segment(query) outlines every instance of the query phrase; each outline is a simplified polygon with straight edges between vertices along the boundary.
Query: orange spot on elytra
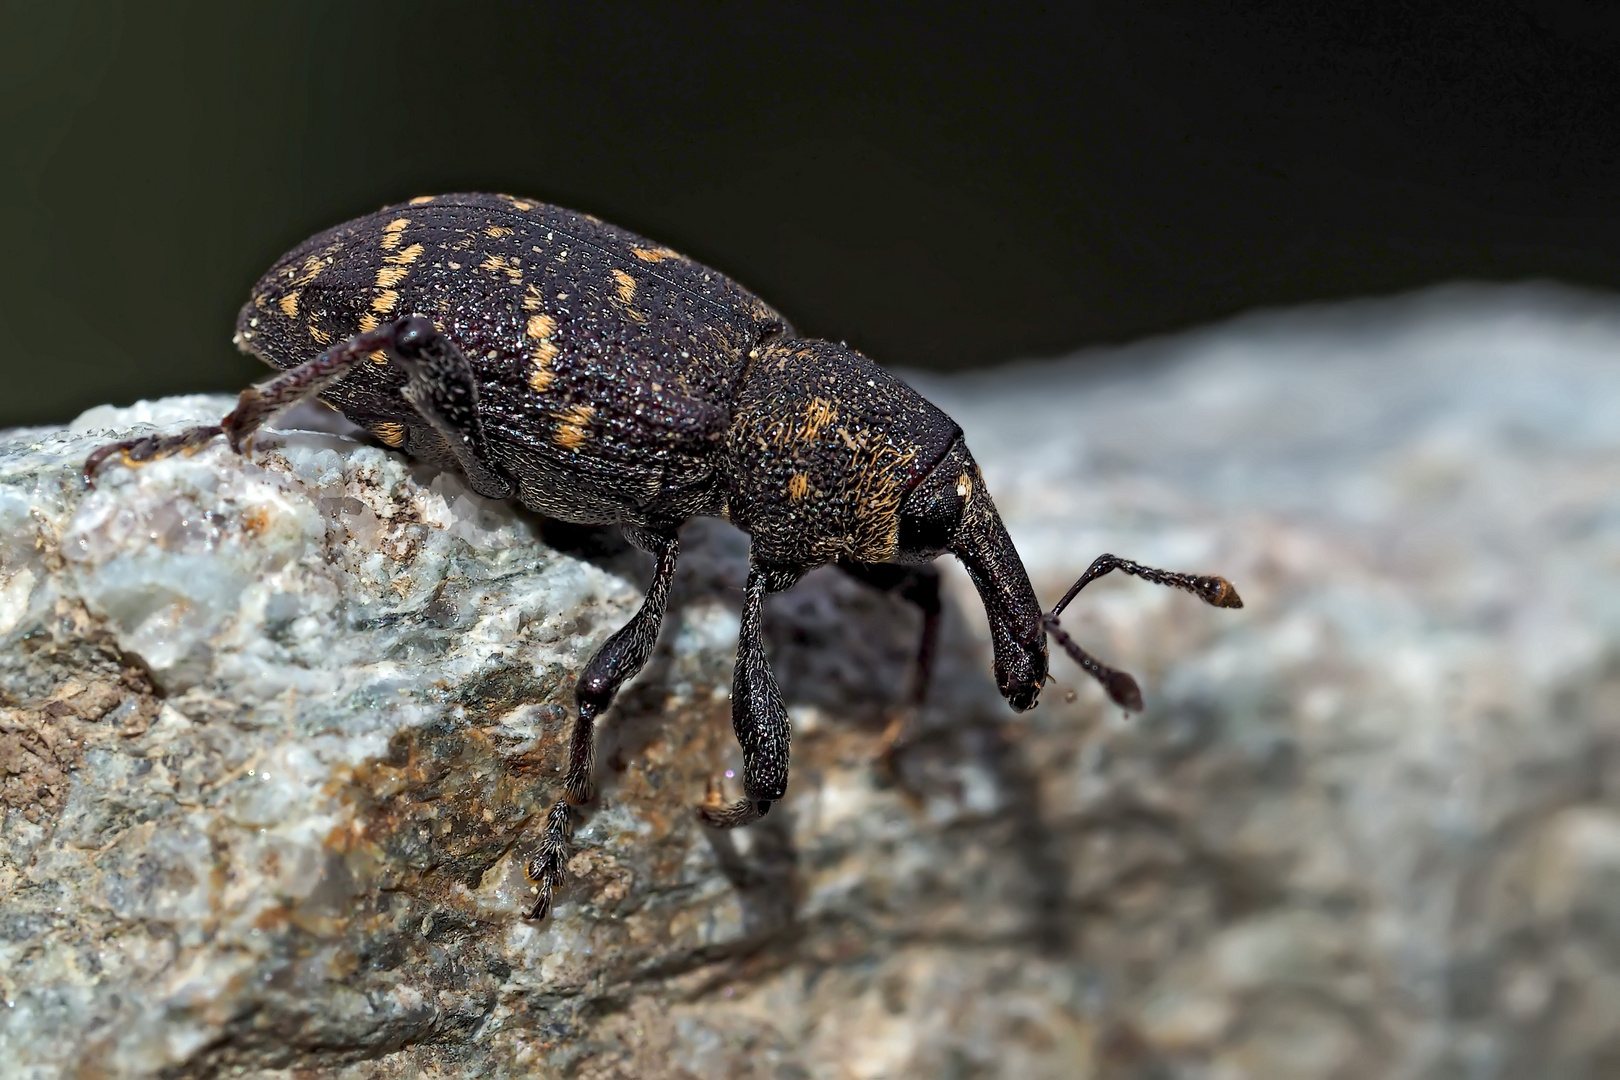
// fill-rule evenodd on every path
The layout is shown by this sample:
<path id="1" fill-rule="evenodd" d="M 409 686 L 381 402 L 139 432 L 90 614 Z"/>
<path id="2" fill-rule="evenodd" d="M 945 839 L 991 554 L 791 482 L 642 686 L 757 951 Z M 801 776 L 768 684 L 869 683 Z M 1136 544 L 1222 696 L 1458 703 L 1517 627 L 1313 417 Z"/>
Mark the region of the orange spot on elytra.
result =
<path id="1" fill-rule="evenodd" d="M 550 366 L 550 356 L 537 354 L 531 358 L 531 369 L 526 382 L 535 393 L 544 393 L 555 380 L 555 372 Z"/>
<path id="2" fill-rule="evenodd" d="M 636 283 L 634 278 L 623 270 L 615 269 L 611 272 L 616 284 L 616 294 L 621 302 L 628 304 L 633 302 L 636 289 Z"/>
<path id="3" fill-rule="evenodd" d="M 521 281 L 522 273 L 520 268 L 501 255 L 488 254 L 478 268 L 486 271 L 503 274 L 513 281 Z"/>
<path id="4" fill-rule="evenodd" d="M 383 237 L 380 243 L 384 249 L 392 249 L 399 244 L 403 231 L 410 222 L 405 218 L 397 218 L 383 227 Z"/>
<path id="5" fill-rule="evenodd" d="M 374 435 L 382 442 L 391 447 L 400 447 L 405 440 L 406 432 L 404 425 L 396 422 L 383 422 L 375 425 L 372 430 Z"/>
<path id="6" fill-rule="evenodd" d="M 554 335 L 557 329 L 557 322 L 552 316 L 544 314 L 537 314 L 527 319 L 526 331 L 529 336 L 539 340 L 549 339 Z"/>
<path id="7" fill-rule="evenodd" d="M 413 243 L 413 244 L 393 254 L 385 255 L 385 262 L 400 265 L 409 265 L 422 255 L 425 249 L 421 243 Z"/>
<path id="8" fill-rule="evenodd" d="M 557 445 L 570 450 L 577 449 L 588 436 L 587 426 L 594 415 L 594 406 L 582 403 L 556 415 L 558 425 L 553 440 Z"/>

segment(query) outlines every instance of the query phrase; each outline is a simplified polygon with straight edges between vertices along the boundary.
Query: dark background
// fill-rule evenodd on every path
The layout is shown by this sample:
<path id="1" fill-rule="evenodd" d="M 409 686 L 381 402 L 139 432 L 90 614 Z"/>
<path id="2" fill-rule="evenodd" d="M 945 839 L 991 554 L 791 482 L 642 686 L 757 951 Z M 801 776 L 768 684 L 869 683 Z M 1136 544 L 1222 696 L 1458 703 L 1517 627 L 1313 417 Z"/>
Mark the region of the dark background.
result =
<path id="1" fill-rule="evenodd" d="M 1059 352 L 1188 326 L 1247 308 L 1405 289 L 1442 280 L 1548 278 L 1620 287 L 1620 14 L 1584 0 L 1297 4 L 1224 0 L 1039 5 L 966 14 L 940 6 L 795 7 L 696 0 L 644 10 L 539 2 L 141 3 L 5 0 L 0 28 L 0 228 L 6 255 L 0 283 L 0 424 L 65 420 L 87 405 L 188 390 L 232 390 L 263 372 L 229 346 L 233 315 L 252 281 L 285 249 L 318 229 L 416 193 L 494 189 L 557 201 L 635 228 L 736 275 L 812 334 L 846 339 L 886 364 L 949 368 Z"/>

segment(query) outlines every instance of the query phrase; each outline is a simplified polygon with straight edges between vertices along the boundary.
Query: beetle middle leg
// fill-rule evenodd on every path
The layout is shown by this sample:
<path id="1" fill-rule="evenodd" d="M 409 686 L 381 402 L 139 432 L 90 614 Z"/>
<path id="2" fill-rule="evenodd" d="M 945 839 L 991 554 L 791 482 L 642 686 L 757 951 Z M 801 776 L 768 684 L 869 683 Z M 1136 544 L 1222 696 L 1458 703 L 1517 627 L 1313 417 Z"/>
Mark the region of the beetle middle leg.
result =
<path id="1" fill-rule="evenodd" d="M 792 570 L 764 568 L 756 565 L 751 567 L 745 590 L 732 695 L 732 724 L 744 758 L 744 798 L 726 805 L 713 788 L 698 811 L 705 823 L 718 828 L 733 828 L 760 819 L 785 793 L 788 781 L 791 731 L 788 716 L 765 652 L 762 629 L 763 601 L 768 594 L 785 590 L 796 582 L 799 574 Z"/>
<path id="2" fill-rule="evenodd" d="M 549 812 L 539 854 L 528 863 L 528 875 L 538 883 L 539 896 L 528 917 L 535 919 L 544 918 L 562 881 L 573 827 L 572 806 L 587 803 L 594 797 L 594 726 L 596 718 L 608 709 L 621 685 L 645 666 L 656 644 L 679 554 L 679 540 L 672 530 L 668 534 L 626 527 L 625 535 L 633 544 L 656 555 L 655 575 L 640 608 L 632 619 L 612 635 L 591 658 L 578 679 L 575 693 L 576 709 L 563 797 L 554 803 Z"/>

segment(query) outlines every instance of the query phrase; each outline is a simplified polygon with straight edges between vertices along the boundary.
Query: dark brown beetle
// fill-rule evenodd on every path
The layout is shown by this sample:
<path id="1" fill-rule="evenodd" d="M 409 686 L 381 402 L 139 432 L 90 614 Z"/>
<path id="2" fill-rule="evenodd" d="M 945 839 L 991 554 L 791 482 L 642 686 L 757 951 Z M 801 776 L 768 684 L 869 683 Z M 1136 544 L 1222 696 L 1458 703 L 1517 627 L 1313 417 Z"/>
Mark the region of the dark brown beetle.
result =
<path id="1" fill-rule="evenodd" d="M 285 373 L 247 390 L 221 424 L 99 448 L 84 465 L 87 480 L 110 455 L 135 463 L 224 436 L 238 453 L 269 415 L 316 395 L 391 447 L 464 474 L 476 491 L 570 523 L 622 525 L 630 542 L 656 556 L 655 578 L 638 613 L 600 648 L 580 674 L 566 794 L 550 811 L 540 853 L 528 868 L 540 887 L 532 917 L 544 917 L 563 876 L 575 805 L 593 798 L 593 723 L 653 652 L 678 554 L 677 528 L 695 515 L 720 515 L 751 535 L 751 552 L 733 689 L 733 724 L 744 755 L 744 799 L 729 805 L 711 800 L 699 812 L 722 829 L 753 822 L 784 796 L 788 778 L 790 724 L 765 654 L 761 631 L 762 600 L 827 562 L 918 605 L 926 617 L 918 672 L 925 687 L 940 603 L 935 558 L 949 551 L 965 565 L 990 619 L 998 689 L 1017 711 L 1033 707 L 1047 673 L 1048 633 L 1127 710 L 1142 708 L 1135 681 L 1089 656 L 1060 629 L 1057 616 L 1088 582 L 1114 569 L 1190 591 L 1215 606 L 1241 607 L 1236 591 L 1221 577 L 1168 573 L 1105 554 L 1044 614 L 957 424 L 913 389 L 843 344 L 797 338 L 782 316 L 728 278 L 642 237 L 579 213 L 511 196 L 464 194 L 413 199 L 322 232 L 287 254 L 258 282 L 238 318 L 236 344 Z"/>

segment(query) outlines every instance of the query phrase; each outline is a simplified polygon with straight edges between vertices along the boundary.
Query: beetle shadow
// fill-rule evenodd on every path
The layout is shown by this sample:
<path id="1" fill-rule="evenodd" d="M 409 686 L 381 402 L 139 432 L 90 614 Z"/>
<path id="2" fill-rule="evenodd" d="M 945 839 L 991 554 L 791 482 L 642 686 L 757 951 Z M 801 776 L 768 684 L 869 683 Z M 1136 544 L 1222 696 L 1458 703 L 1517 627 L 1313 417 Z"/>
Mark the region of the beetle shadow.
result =
<path id="1" fill-rule="evenodd" d="M 802 787 L 820 782 L 808 738 L 854 740 L 871 749 L 875 786 L 899 790 L 906 813 L 929 815 L 944 806 L 963 845 L 981 836 L 1010 834 L 1010 845 L 1026 879 L 1017 890 L 1029 933 L 1045 951 L 1066 951 L 1072 936 L 1062 897 L 1068 876 L 1038 802 L 1037 768 L 1005 726 L 1012 716 L 995 690 L 988 659 L 958 606 L 947 596 L 941 619 L 938 661 L 925 707 L 910 707 L 922 623 L 921 612 L 897 595 L 880 592 L 829 566 L 808 573 L 792 590 L 768 598 L 764 622 L 771 664 L 785 703 L 797 720 L 813 709 L 818 732 L 795 732 L 794 782 Z M 643 673 L 627 685 L 598 726 L 599 790 L 611 799 L 615 773 L 643 754 L 667 724 L 666 705 L 678 676 L 671 641 L 689 612 L 717 602 L 739 613 L 748 572 L 748 536 L 718 519 L 696 518 L 682 529 L 682 551 L 659 644 Z M 799 931 L 803 892 L 793 814 L 776 812 L 739 833 L 702 829 L 720 870 L 739 891 L 748 942 L 755 945 Z M 547 524 L 542 536 L 644 591 L 652 577 L 652 558 L 626 543 L 618 530 Z M 968 810 L 976 783 L 988 777 L 997 793 L 992 810 Z M 741 760 L 734 747 L 711 765 L 716 774 Z M 883 735 L 903 729 L 887 754 Z"/>
<path id="2" fill-rule="evenodd" d="M 542 516 L 514 504 L 515 511 L 535 522 L 536 531 L 543 542 L 554 550 L 592 564 L 631 583 L 639 591 L 644 592 L 650 580 L 654 563 L 652 557 L 631 545 L 618 526 L 580 525 Z"/>
<path id="3" fill-rule="evenodd" d="M 820 782 L 808 740 L 831 737 L 875 748 L 869 767 L 878 786 L 898 789 L 916 815 L 970 802 L 971 774 L 990 777 L 998 794 L 993 819 L 953 813 L 948 829 L 964 834 L 1011 820 L 1012 847 L 1035 884 L 1034 930 L 1047 948 L 1067 943 L 1061 896 L 1065 874 L 1035 799 L 1037 770 L 1002 725 L 1011 716 L 994 691 L 987 658 L 956 604 L 947 596 L 942 615 L 939 659 L 926 708 L 909 711 L 922 616 L 909 602 L 866 585 L 831 567 L 823 567 L 767 601 L 764 625 L 771 662 L 785 702 L 796 719 L 815 709 L 819 734 L 798 730 L 793 779 L 801 791 Z M 645 670 L 624 688 L 598 726 L 598 788 L 611 800 L 617 772 L 643 753 L 667 725 L 666 705 L 677 678 L 672 640 L 693 608 L 717 604 L 739 613 L 749 568 L 747 535 L 718 519 L 696 518 L 682 528 L 682 552 L 659 645 Z M 740 833 L 702 829 L 719 869 L 737 889 L 745 917 L 745 949 L 801 930 L 803 890 L 793 814 L 778 811 Z M 619 528 L 572 525 L 536 514 L 515 503 L 503 503 L 504 511 L 528 520 L 545 544 L 619 577 L 643 595 L 652 575 L 653 557 L 628 544 Z M 338 414 L 308 409 L 312 417 L 290 412 L 277 426 L 369 441 Z M 891 753 L 882 753 L 882 734 L 904 712 L 907 725 Z M 475 509 L 485 503 L 457 481 L 451 497 Z M 735 760 L 718 754 L 710 768 L 719 773 Z M 421 464 L 425 484 L 443 472 Z M 432 621 L 432 609 L 416 614 Z"/>

